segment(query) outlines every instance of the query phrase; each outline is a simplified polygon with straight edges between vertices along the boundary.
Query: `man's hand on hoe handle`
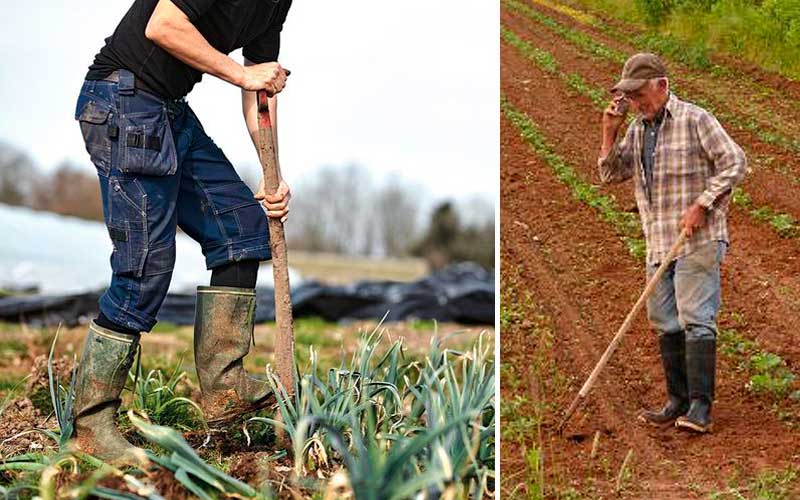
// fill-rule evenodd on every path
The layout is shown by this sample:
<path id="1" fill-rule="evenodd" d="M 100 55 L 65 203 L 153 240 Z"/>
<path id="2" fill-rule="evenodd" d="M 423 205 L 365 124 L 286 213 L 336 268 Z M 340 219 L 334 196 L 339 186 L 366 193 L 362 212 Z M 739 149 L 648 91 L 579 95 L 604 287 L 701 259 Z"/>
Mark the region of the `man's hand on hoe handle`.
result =
<path id="1" fill-rule="evenodd" d="M 279 63 L 275 62 L 244 66 L 245 73 L 241 87 L 246 90 L 255 91 L 265 91 L 268 97 L 273 97 L 285 87 L 286 79 L 291 73 L 288 69 L 281 67 Z M 289 210 L 288 205 L 291 198 L 291 192 L 289 187 L 281 177 L 278 168 L 279 184 L 277 190 L 271 194 L 267 194 L 263 176 L 261 180 L 254 198 L 260 201 L 262 205 L 267 211 L 267 217 L 279 219 L 281 223 L 286 223 Z"/>
<path id="2" fill-rule="evenodd" d="M 681 220 L 681 226 L 686 232 L 688 237 L 692 236 L 694 230 L 704 228 L 706 222 L 707 209 L 698 203 L 693 203 L 684 213 Z"/>
<path id="3" fill-rule="evenodd" d="M 267 216 L 274 218 L 279 218 L 282 223 L 287 222 L 289 210 L 288 205 L 291 198 L 291 194 L 289 186 L 281 178 L 278 190 L 273 194 L 267 195 L 265 191 L 263 178 L 262 176 L 255 198 L 261 202 L 263 207 L 267 208 Z"/>
<path id="4" fill-rule="evenodd" d="M 268 96 L 272 97 L 281 91 L 285 87 L 286 79 L 291 73 L 288 69 L 284 68 L 277 62 L 255 64 L 247 66 L 243 66 L 243 73 L 239 85 L 242 89 L 252 91 L 265 90 Z"/>

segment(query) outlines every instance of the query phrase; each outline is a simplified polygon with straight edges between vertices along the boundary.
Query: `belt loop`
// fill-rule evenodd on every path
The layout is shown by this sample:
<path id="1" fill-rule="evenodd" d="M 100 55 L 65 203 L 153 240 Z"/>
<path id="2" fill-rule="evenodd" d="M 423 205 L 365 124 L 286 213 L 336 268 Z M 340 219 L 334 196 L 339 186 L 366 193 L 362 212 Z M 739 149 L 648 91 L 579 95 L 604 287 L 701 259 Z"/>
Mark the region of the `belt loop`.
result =
<path id="1" fill-rule="evenodd" d="M 134 83 L 134 74 L 126 69 L 123 68 L 119 70 L 119 85 L 118 89 L 120 94 L 127 95 L 133 95 L 135 86 Z"/>

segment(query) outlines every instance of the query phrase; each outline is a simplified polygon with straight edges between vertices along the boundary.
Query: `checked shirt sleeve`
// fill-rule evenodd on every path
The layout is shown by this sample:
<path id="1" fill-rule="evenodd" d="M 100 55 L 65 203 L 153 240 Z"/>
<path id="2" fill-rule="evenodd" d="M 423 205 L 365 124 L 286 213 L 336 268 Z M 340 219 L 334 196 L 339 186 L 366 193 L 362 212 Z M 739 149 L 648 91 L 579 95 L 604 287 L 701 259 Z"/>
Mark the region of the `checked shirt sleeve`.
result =
<path id="1" fill-rule="evenodd" d="M 698 117 L 697 132 L 700 143 L 706 155 L 712 161 L 714 174 L 709 178 L 707 188 L 695 201 L 707 209 L 711 209 L 720 196 L 731 191 L 735 185 L 739 183 L 747 172 L 747 162 L 745 154 L 741 147 L 729 136 L 714 116 L 709 113 L 703 113 Z"/>
<path id="2" fill-rule="evenodd" d="M 617 140 L 608 155 L 603 159 L 598 159 L 598 166 L 601 182 L 605 184 L 622 182 L 632 177 L 634 169 L 633 152 L 634 133 L 635 129 L 634 123 L 630 123 L 625 135 L 622 140 Z"/>

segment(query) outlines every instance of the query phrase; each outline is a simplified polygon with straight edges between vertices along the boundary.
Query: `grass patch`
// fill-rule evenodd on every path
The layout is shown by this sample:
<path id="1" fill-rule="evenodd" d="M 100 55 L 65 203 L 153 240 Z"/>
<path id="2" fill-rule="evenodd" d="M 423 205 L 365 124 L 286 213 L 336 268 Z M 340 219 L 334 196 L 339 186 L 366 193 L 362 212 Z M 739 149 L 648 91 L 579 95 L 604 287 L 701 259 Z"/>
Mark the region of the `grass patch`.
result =
<path id="1" fill-rule="evenodd" d="M 0 358 L 12 357 L 27 352 L 27 347 L 24 343 L 19 340 L 15 339 L 6 340 L 0 341 Z"/>
<path id="2" fill-rule="evenodd" d="M 552 10 L 554 10 L 583 24 L 588 25 L 603 30 L 608 29 L 608 25 L 596 17 L 590 14 L 573 8 L 569 6 L 547 0 L 531 0 L 533 3 L 544 6 Z"/>
<path id="3" fill-rule="evenodd" d="M 436 320 L 426 319 L 412 319 L 407 322 L 408 326 L 411 330 L 420 332 L 431 331 L 437 331 L 438 327 L 438 323 Z"/>
<path id="4" fill-rule="evenodd" d="M 295 342 L 299 345 L 310 346 L 314 345 L 320 348 L 325 348 L 340 346 L 340 341 L 330 335 L 330 331 L 338 325 L 327 321 L 319 317 L 304 317 L 299 318 L 294 321 Z"/>
<path id="5" fill-rule="evenodd" d="M 21 388 L 19 386 L 24 385 L 25 376 L 8 378 L 5 377 L 0 378 L 0 392 L 12 391 Z"/>
<path id="6" fill-rule="evenodd" d="M 158 321 L 151 331 L 150 333 L 174 333 L 180 331 L 186 327 L 172 322 L 166 321 Z"/>
<path id="7" fill-rule="evenodd" d="M 760 2 L 744 2 L 736 0 L 708 0 L 701 2 L 666 2 L 647 0 L 577 0 L 583 5 L 601 11 L 625 22 L 635 24 L 641 29 L 658 30 L 653 36 L 664 39 L 683 51 L 675 50 L 675 58 L 684 56 L 686 65 L 693 64 L 700 69 L 711 65 L 707 58 L 698 60 L 683 55 L 691 52 L 706 53 L 712 50 L 724 52 L 738 59 L 743 58 L 755 63 L 768 71 L 775 71 L 791 79 L 800 79 L 800 62 L 796 56 L 800 46 L 800 12 L 794 0 L 775 0 Z M 627 34 L 615 30 L 623 37 Z"/>
<path id="8" fill-rule="evenodd" d="M 794 500 L 800 492 L 800 481 L 798 481 L 798 473 L 796 468 L 791 467 L 786 469 L 777 471 L 767 470 L 761 472 L 744 485 L 732 486 L 722 491 L 713 492 L 708 496 L 709 500 Z"/>

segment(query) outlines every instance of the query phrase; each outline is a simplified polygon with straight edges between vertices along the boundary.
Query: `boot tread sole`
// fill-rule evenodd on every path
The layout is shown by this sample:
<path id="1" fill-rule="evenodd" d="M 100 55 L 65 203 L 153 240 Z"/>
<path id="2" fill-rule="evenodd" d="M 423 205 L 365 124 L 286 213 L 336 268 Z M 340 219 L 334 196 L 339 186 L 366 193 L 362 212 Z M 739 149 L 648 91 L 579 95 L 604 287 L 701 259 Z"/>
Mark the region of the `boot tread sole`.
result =
<path id="1" fill-rule="evenodd" d="M 702 434 L 711 432 L 713 424 L 709 423 L 706 427 L 684 418 L 678 418 L 675 422 L 675 426 L 680 429 L 687 430 Z"/>

